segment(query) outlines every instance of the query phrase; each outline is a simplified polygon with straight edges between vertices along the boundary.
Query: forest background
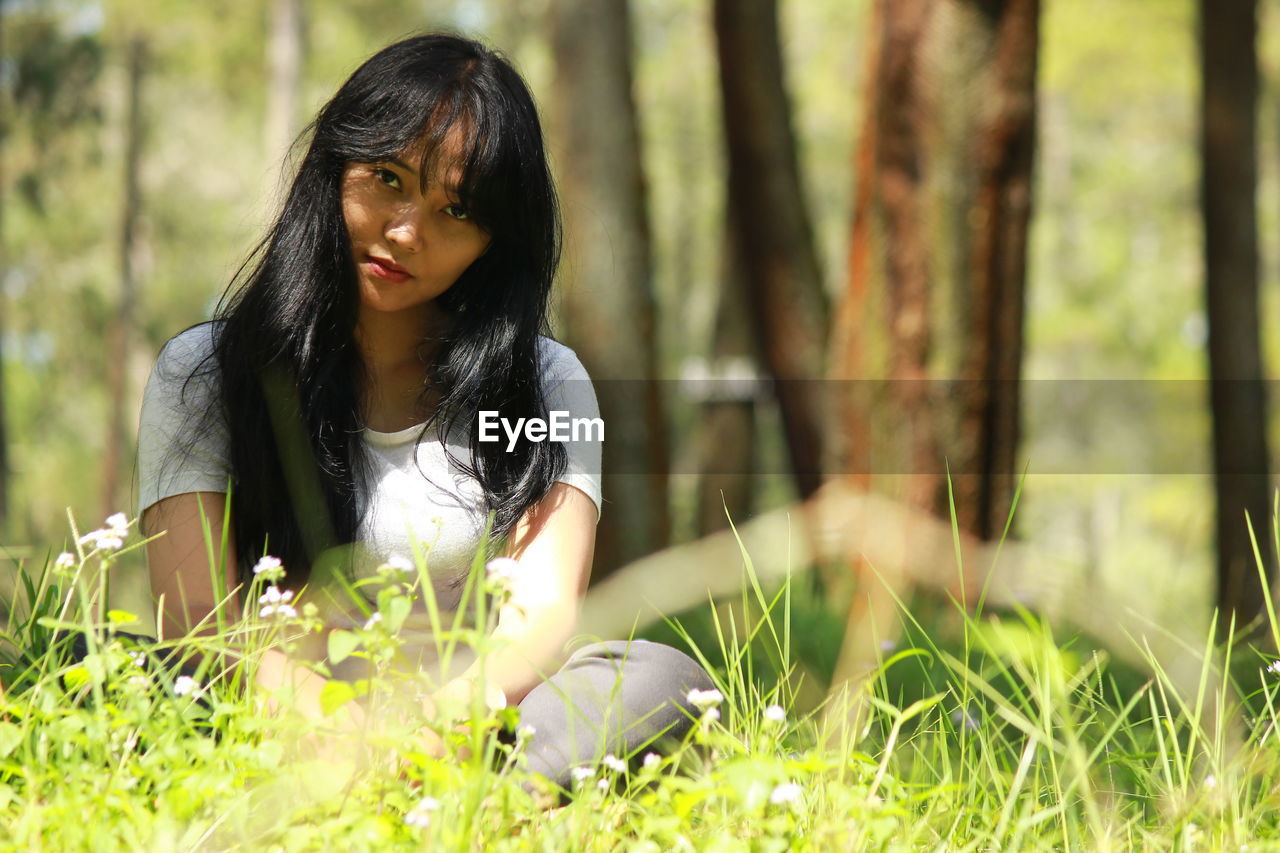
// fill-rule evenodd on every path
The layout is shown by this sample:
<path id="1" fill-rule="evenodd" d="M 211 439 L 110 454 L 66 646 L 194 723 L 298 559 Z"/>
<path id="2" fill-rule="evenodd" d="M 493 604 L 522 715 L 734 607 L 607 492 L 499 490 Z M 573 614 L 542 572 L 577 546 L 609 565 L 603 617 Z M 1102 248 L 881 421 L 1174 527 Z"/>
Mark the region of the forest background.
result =
<path id="1" fill-rule="evenodd" d="M 593 102 L 591 50 L 619 52 L 601 32 L 572 30 L 590 3 L 417 0 L 244 0 L 210 4 L 141 0 L 6 0 L 0 22 L 3 146 L 0 150 L 0 336 L 4 560 L 40 562 L 67 540 L 66 508 L 88 529 L 114 510 L 136 514 L 132 461 L 138 401 L 154 356 L 169 336 L 208 317 L 231 276 L 266 227 L 285 181 L 281 165 L 290 140 L 359 62 L 385 44 L 416 31 L 445 28 L 474 35 L 511 56 L 539 99 L 565 201 L 569 243 L 556 329 L 582 354 L 603 337 L 633 373 L 584 359 L 601 388 L 655 389 L 660 412 L 636 441 L 660 443 L 661 472 L 639 463 L 617 473 L 595 577 L 604 578 L 648 553 L 695 540 L 723 525 L 724 508 L 706 462 L 729 451 L 707 438 L 713 402 L 691 377 L 769 374 L 768 358 L 739 333 L 740 357 L 724 359 L 727 316 L 726 305 L 750 303 L 729 237 L 727 136 L 711 2 L 647 0 L 630 4 L 627 97 Z M 1202 637 L 1219 594 L 1214 553 L 1215 501 L 1208 377 L 1204 226 L 1200 205 L 1199 66 L 1197 6 L 1188 0 L 1047 0 L 1039 6 L 1034 155 L 1020 374 L 1024 398 L 1014 471 L 1026 473 L 1011 533 L 1052 560 L 1016 563 L 1015 598 L 1122 643 L 1133 625 L 1179 626 Z M 821 302 L 839 305 L 849 280 L 858 148 L 867 124 L 868 74 L 877 38 L 871 0 L 795 0 L 778 4 L 778 34 L 798 172 L 797 198 L 810 221 Z M 1280 1 L 1258 3 L 1257 224 L 1264 375 L 1276 376 L 1280 223 Z M 725 495 L 736 524 L 797 501 L 806 491 L 776 398 L 748 383 L 745 401 L 754 439 L 745 464 L 728 470 L 745 493 Z M 625 134 L 630 114 L 637 171 L 605 152 L 603 170 L 635 188 L 630 226 L 589 195 L 592 130 Z M 137 553 L 122 565 L 112 592 L 135 614 L 151 609 Z M 610 304 L 614 291 L 651 294 L 652 328 L 623 303 L 612 318 L 579 307 Z M 888 466 L 875 486 L 902 497 L 915 470 Z M 821 347 L 827 328 L 794 329 L 795 349 Z M 685 562 L 696 604 L 705 564 Z M 660 493 L 648 510 L 626 506 L 628 495 Z M 632 324 L 650 351 L 624 353 Z M 1280 439 L 1271 416 L 1270 447 Z"/>

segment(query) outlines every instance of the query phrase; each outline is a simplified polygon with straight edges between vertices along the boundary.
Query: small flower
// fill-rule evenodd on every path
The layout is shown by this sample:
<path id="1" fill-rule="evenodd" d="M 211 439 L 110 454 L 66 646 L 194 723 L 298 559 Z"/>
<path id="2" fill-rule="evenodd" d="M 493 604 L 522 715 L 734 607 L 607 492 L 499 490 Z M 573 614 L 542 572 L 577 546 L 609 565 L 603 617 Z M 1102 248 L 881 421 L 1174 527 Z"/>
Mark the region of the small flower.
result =
<path id="1" fill-rule="evenodd" d="M 516 736 L 518 741 L 526 741 L 532 738 L 536 733 L 536 728 L 530 724 L 525 724 L 520 726 L 516 730 Z"/>
<path id="2" fill-rule="evenodd" d="M 377 570 L 380 575 L 390 581 L 394 581 L 399 579 L 404 576 L 411 575 L 414 570 L 413 564 L 406 558 L 402 556 L 396 555 L 387 559 Z"/>
<path id="3" fill-rule="evenodd" d="M 1217 786 L 1217 780 L 1215 776 L 1211 774 L 1204 779 L 1204 787 L 1208 790 L 1214 790 Z"/>
<path id="4" fill-rule="evenodd" d="M 786 712 L 780 705 L 772 704 L 765 708 L 763 712 L 764 719 L 769 723 L 774 724 L 780 724 L 785 722 L 786 718 Z"/>
<path id="5" fill-rule="evenodd" d="M 897 648 L 897 642 L 892 639 L 885 639 L 880 641 L 879 648 L 884 652 L 891 652 Z"/>
<path id="6" fill-rule="evenodd" d="M 364 630 L 368 631 L 373 629 L 374 627 L 382 622 L 382 617 L 381 612 L 374 612 L 364 624 Z"/>
<path id="7" fill-rule="evenodd" d="M 131 686 L 138 689 L 144 689 L 150 686 L 150 680 L 144 675 L 135 675 L 128 678 L 126 683 Z"/>
<path id="8" fill-rule="evenodd" d="M 147 660 L 145 653 L 135 650 L 128 652 L 128 656 L 133 665 L 140 668 L 145 667 Z"/>
<path id="9" fill-rule="evenodd" d="M 795 783 L 789 782 L 778 785 L 774 788 L 770 796 L 770 803 L 774 805 L 779 805 L 795 803 L 799 800 L 803 792 L 801 786 Z"/>
<path id="10" fill-rule="evenodd" d="M 56 568 L 65 569 L 74 567 L 76 563 L 76 556 L 69 552 L 62 552 L 56 559 L 54 564 Z"/>
<path id="11" fill-rule="evenodd" d="M 594 777 L 595 773 L 592 767 L 582 766 L 571 769 L 571 775 L 575 782 L 583 783 Z"/>
<path id="12" fill-rule="evenodd" d="M 491 581 L 503 585 L 508 584 L 516 578 L 519 570 L 519 564 L 515 559 L 508 557 L 498 557 L 488 562 L 486 566 L 486 576 Z"/>
<path id="13" fill-rule="evenodd" d="M 1275 675 L 1280 675 L 1280 659 L 1276 659 L 1278 660 L 1273 661 L 1267 666 L 1266 670 L 1271 673 Z"/>
<path id="14" fill-rule="evenodd" d="M 617 773 L 624 773 L 628 770 L 626 762 L 618 758 L 612 754 L 608 754 L 602 759 L 602 764 L 609 769 Z"/>
<path id="15" fill-rule="evenodd" d="M 254 566 L 252 570 L 254 575 L 266 575 L 269 577 L 283 574 L 282 563 L 279 559 L 273 556 L 267 555 L 259 559 Z"/>
<path id="16" fill-rule="evenodd" d="M 658 766 L 661 762 L 661 756 L 653 752 L 649 752 L 644 757 L 642 761 L 642 765 L 644 769 L 652 770 Z"/>
<path id="17" fill-rule="evenodd" d="M 440 802 L 435 798 L 428 796 L 419 801 L 410 812 L 405 815 L 404 821 L 407 825 L 422 828 L 428 827 L 431 820 L 431 813 L 440 810 Z"/>
<path id="18" fill-rule="evenodd" d="M 597 781 L 596 786 L 600 791 L 604 792 L 609 790 L 610 786 L 609 779 L 601 778 Z"/>
<path id="19" fill-rule="evenodd" d="M 174 694 L 180 697 L 188 695 L 199 690 L 199 684 L 195 679 L 189 676 L 181 675 L 174 681 L 173 688 Z"/>
<path id="20" fill-rule="evenodd" d="M 706 710 L 712 708 L 724 701 L 723 694 L 718 690 L 713 688 L 708 690 L 693 689 L 688 693 L 687 698 L 688 702 L 701 710 Z"/>
<path id="21" fill-rule="evenodd" d="M 294 607 L 289 603 L 293 597 L 293 590 L 282 591 L 274 585 L 270 585 L 260 597 L 260 602 L 263 606 L 259 613 L 260 618 L 266 618 L 272 615 L 276 615 L 282 618 L 297 618 L 297 613 Z"/>
<path id="22" fill-rule="evenodd" d="M 87 533 L 79 538 L 78 544 L 93 550 L 105 552 L 116 551 L 123 547 L 124 541 L 128 534 L 128 521 L 124 513 L 114 513 L 106 519 L 104 528 Z"/>

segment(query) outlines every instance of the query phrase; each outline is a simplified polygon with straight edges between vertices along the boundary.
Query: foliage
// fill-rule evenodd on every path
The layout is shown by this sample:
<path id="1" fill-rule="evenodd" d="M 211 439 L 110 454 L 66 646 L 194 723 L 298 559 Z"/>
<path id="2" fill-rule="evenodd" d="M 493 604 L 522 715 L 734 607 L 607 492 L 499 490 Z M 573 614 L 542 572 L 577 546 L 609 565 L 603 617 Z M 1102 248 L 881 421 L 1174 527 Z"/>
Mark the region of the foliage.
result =
<path id="1" fill-rule="evenodd" d="M 112 847 L 144 848 L 403 849 L 761 850 L 1064 849 L 1229 849 L 1280 842 L 1275 788 L 1280 779 L 1276 724 L 1280 663 L 1254 655 L 1234 670 L 1252 672 L 1254 687 L 1240 689 L 1215 666 L 1212 646 L 1195 695 L 1180 695 L 1153 659 L 1151 677 L 1114 676 L 1105 653 L 1077 651 L 1029 613 L 997 618 L 960 617 L 957 643 L 941 645 L 918 623 L 847 706 L 801 712 L 791 685 L 796 614 L 789 587 L 768 595 L 747 574 L 744 618 L 711 619 L 717 689 L 695 697 L 703 713 L 688 742 L 666 757 L 611 756 L 582 771 L 569 804 L 557 808 L 521 764 L 519 740 L 506 747 L 492 733 L 517 724 L 472 708 L 470 732 L 452 737 L 446 759 L 424 756 L 412 732 L 430 719 L 386 726 L 340 742 L 326 741 L 326 726 L 263 711 L 264 694 L 248 677 L 261 650 L 314 628 L 307 606 L 281 608 L 270 563 L 254 583 L 274 609 L 248 607 L 228 634 L 246 651 L 232 660 L 229 646 L 195 635 L 165 644 L 142 643 L 123 633 L 133 615 L 106 610 L 94 578 L 107 582 L 129 531 L 123 518 L 113 518 L 23 584 L 27 606 L 9 617 L 8 654 L 0 673 L 0 818 L 8 828 L 4 849 Z M 390 674 L 377 665 L 396 644 L 396 624 L 413 591 L 412 573 L 391 565 L 378 581 L 377 619 L 330 642 L 331 654 L 367 654 L 376 675 L 330 702 L 334 713 L 360 689 L 374 699 L 395 697 Z M 174 659 L 202 659 L 190 675 L 174 675 Z M 472 574 L 475 586 L 500 595 L 500 581 Z M 1232 713 L 1241 697 L 1250 700 L 1250 717 Z M 84 642 L 74 655 L 65 638 Z"/>

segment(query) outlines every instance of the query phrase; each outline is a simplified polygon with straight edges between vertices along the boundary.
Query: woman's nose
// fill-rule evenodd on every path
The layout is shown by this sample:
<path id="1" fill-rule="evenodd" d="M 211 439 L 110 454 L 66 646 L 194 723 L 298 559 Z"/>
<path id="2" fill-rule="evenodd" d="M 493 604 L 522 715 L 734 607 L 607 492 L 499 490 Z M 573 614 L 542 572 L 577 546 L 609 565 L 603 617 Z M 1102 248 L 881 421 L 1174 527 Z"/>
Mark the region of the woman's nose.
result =
<path id="1" fill-rule="evenodd" d="M 423 233 L 420 212 L 415 208 L 406 207 L 396 211 L 387 224 L 385 230 L 385 235 L 388 240 L 408 252 L 416 252 L 421 248 Z"/>

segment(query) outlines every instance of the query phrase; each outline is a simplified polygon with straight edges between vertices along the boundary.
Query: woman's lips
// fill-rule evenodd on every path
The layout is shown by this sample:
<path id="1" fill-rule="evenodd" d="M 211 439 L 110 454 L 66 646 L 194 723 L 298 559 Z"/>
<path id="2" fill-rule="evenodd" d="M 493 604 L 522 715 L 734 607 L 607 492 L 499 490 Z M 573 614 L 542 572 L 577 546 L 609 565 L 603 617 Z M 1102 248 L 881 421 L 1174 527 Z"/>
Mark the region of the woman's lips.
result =
<path id="1" fill-rule="evenodd" d="M 391 282 L 401 282 L 413 277 L 408 271 L 390 261 L 370 256 L 365 263 L 373 275 Z"/>

